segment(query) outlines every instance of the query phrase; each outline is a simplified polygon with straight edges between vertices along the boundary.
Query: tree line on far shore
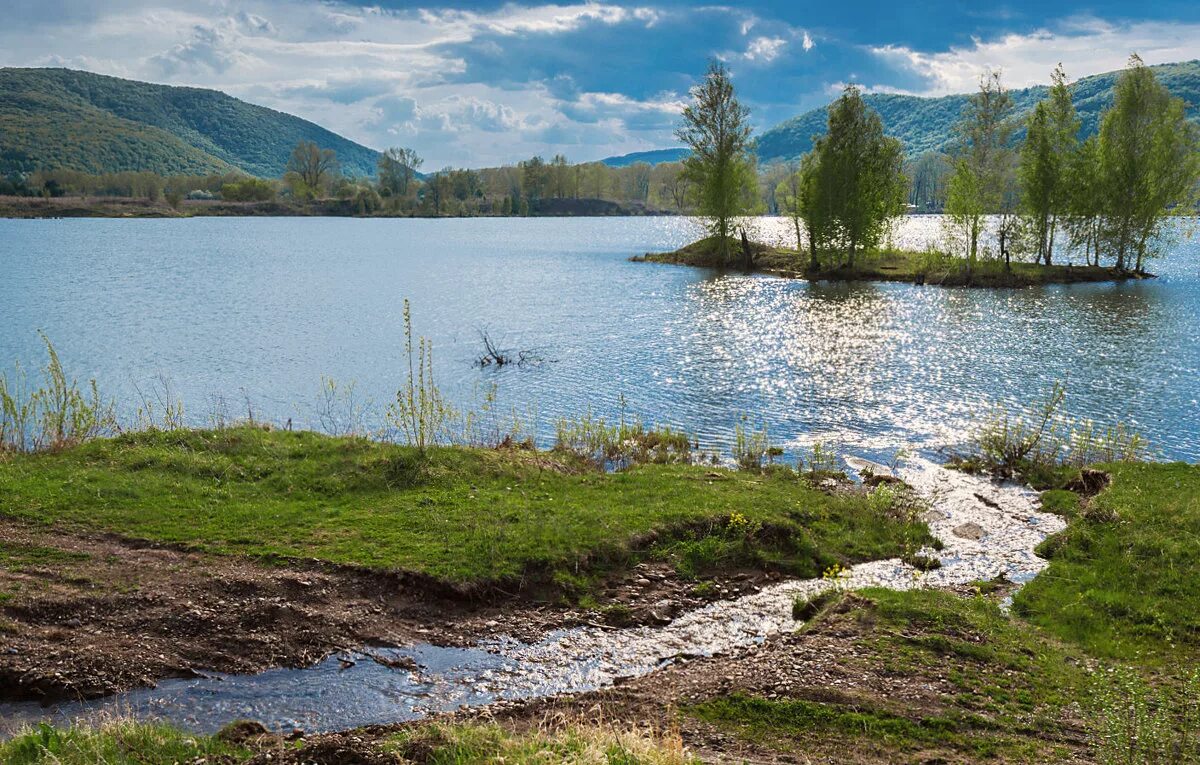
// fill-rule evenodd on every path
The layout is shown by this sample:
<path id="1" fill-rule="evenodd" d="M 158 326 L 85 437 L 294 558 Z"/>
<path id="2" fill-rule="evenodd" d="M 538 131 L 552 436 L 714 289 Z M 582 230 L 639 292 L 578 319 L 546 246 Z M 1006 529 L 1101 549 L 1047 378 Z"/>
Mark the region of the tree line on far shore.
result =
<path id="1" fill-rule="evenodd" d="M 244 202 L 284 201 L 301 204 L 337 200 L 354 213 L 437 216 L 520 215 L 537 214 L 545 209 L 583 212 L 597 208 L 570 202 L 597 201 L 622 209 L 683 215 L 692 211 L 691 191 L 680 162 L 613 167 L 599 162 L 572 164 L 561 154 L 547 160 L 538 155 L 510 166 L 476 169 L 449 167 L 422 175 L 423 160 L 413 148 L 390 148 L 380 154 L 375 178 L 344 176 L 333 151 L 303 140 L 294 147 L 285 173 L 281 179 L 262 179 L 239 173 L 206 175 L 159 176 L 151 172 L 125 172 L 96 175 L 70 170 L 41 171 L 20 177 L 0 178 L 0 195 L 36 196 L 121 197 L 164 201 L 178 209 L 185 200 Z"/>
<path id="2" fill-rule="evenodd" d="M 962 115 L 948 173 L 907 177 L 901 142 L 885 135 L 880 116 L 866 105 L 858 88 L 850 85 L 829 109 L 827 133 L 814 139 L 813 149 L 781 174 L 773 196 L 781 211 L 793 219 L 798 249 L 807 251 L 811 270 L 854 269 L 856 254 L 881 249 L 894 220 L 908 209 L 907 201 L 916 182 L 929 182 L 929 175 L 945 175 L 945 250 L 974 268 L 980 258 L 998 259 L 1008 267 L 1014 257 L 1052 265 L 1057 248 L 1064 245 L 1082 253 L 1087 264 L 1100 265 L 1107 258 L 1118 269 L 1140 271 L 1161 245 L 1164 219 L 1174 213 L 1194 214 L 1200 175 L 1200 129 L 1186 119 L 1184 101 L 1173 97 L 1135 54 L 1117 82 L 1112 106 L 1102 114 L 1098 133 L 1082 142 L 1067 77 L 1059 65 L 1048 95 L 1027 118 L 1024 139 L 1016 143 L 1012 100 L 997 72 L 987 72 Z M 710 231 L 728 254 L 728 237 L 739 217 L 756 212 L 751 184 L 753 163 L 746 110 L 737 100 L 725 66 L 713 63 L 702 86 L 695 88 L 678 137 L 693 150 L 684 170 L 697 187 L 698 212 L 710 221 Z"/>

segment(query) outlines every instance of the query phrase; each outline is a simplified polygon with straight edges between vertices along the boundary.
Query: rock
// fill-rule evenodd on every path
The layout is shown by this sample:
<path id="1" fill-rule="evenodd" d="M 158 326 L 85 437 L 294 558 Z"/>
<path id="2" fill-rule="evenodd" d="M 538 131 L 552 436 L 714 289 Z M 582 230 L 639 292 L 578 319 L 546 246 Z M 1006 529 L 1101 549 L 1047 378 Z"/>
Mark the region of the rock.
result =
<path id="1" fill-rule="evenodd" d="M 80 619 L 76 618 L 72 618 L 64 622 L 63 626 L 74 629 L 81 627 L 82 623 Z"/>
<path id="2" fill-rule="evenodd" d="M 236 744 L 242 744 L 262 736 L 270 735 L 268 729 L 259 722 L 250 720 L 238 720 L 227 725 L 215 735 L 218 739 L 227 743 Z"/>
<path id="3" fill-rule="evenodd" d="M 978 541 L 986 535 L 986 531 L 976 523 L 968 522 L 955 527 L 951 532 L 958 537 L 974 541 Z"/>
<path id="4" fill-rule="evenodd" d="M 1105 472 L 1089 468 L 1085 468 L 1080 471 L 1079 477 L 1068 484 L 1066 488 L 1086 497 L 1094 496 L 1106 487 L 1110 480 L 1110 476 Z"/>

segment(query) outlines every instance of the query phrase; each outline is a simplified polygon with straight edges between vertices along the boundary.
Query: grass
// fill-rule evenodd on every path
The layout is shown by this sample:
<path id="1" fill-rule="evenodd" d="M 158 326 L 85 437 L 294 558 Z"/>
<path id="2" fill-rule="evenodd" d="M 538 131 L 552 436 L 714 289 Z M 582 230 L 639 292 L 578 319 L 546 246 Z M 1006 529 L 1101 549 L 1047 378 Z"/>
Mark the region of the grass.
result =
<path id="1" fill-rule="evenodd" d="M 1021 615 L 1059 637 L 1079 644 L 1100 657 L 1176 661 L 1185 656 L 1200 658 L 1200 467 L 1179 463 L 1116 463 L 1102 466 L 1112 477 L 1111 485 L 1094 498 L 1065 531 L 1043 544 L 1042 553 L 1050 557 L 1050 566 L 1016 595 L 1014 606 Z M 1054 507 L 1072 506 L 1062 495 L 1052 495 Z"/>
<path id="2" fill-rule="evenodd" d="M 685 708 L 685 713 L 732 731 L 740 737 L 774 748 L 804 750 L 815 741 L 845 745 L 868 742 L 885 751 L 912 751 L 941 746 L 977 758 L 1002 755 L 1019 760 L 1038 761 L 1057 746 L 1055 732 L 1072 713 L 1089 680 L 1073 652 L 1000 611 L 994 602 L 981 597 L 967 598 L 936 590 L 892 591 L 872 588 L 845 598 L 841 605 L 823 604 L 806 630 L 820 629 L 822 621 L 841 620 L 831 628 L 838 634 L 853 626 L 860 636 L 853 641 L 861 657 L 838 657 L 839 662 L 865 662 L 850 673 L 869 671 L 888 677 L 902 677 L 918 685 L 947 682 L 957 690 L 929 707 L 901 692 L 890 696 L 855 696 L 836 701 L 819 700 L 820 691 L 811 698 L 770 699 L 739 695 L 713 699 Z"/>
<path id="3" fill-rule="evenodd" d="M 159 542 L 181 543 L 216 552 L 260 556 L 313 557 L 338 563 L 424 573 L 450 582 L 487 582 L 556 571 L 573 572 L 630 558 L 635 541 L 655 531 L 662 541 L 677 533 L 703 538 L 706 528 L 724 536 L 735 513 L 750 527 L 775 529 L 773 552 L 795 570 L 819 571 L 831 561 L 844 563 L 899 555 L 907 544 L 929 538 L 925 525 L 873 510 L 865 496 L 831 496 L 809 487 L 792 473 L 757 474 L 679 464 L 645 465 L 603 474 L 572 455 L 515 449 L 430 448 L 423 456 L 412 448 L 354 438 L 243 427 L 211 431 L 148 431 L 92 441 L 61 451 L 11 455 L 0 463 L 0 514 L 29 521 L 107 530 Z"/>
<path id="4" fill-rule="evenodd" d="M 686 751 L 678 734 L 661 734 L 649 730 L 612 728 L 595 725 L 570 725 L 518 733 L 495 724 L 451 725 L 433 724 L 405 731 L 384 742 L 382 750 L 431 765 L 466 765 L 501 762 L 516 765 L 539 763 L 587 763 L 591 765 L 688 765 L 699 762 Z"/>
<path id="5" fill-rule="evenodd" d="M 796 250 L 751 243 L 756 269 L 815 280 L 852 281 L 896 281 L 948 286 L 1004 287 L 1119 280 L 1130 277 L 1111 268 L 1058 264 L 1050 266 L 1013 261 L 1009 267 L 999 260 L 981 260 L 968 272 L 966 260 L 938 253 L 888 249 L 857 254 L 853 268 L 825 264 L 815 271 L 809 268 L 809 256 Z M 740 267 L 742 250 L 740 241 L 731 240 L 729 245 L 730 261 L 722 264 L 716 238 L 709 237 L 669 253 L 649 253 L 634 259 L 638 261 L 709 267 Z"/>
<path id="6" fill-rule="evenodd" d="M 220 762 L 237 762 L 247 759 L 251 753 L 240 747 L 223 742 L 214 737 L 193 735 L 168 725 L 127 721 L 119 721 L 96 727 L 58 728 L 42 724 L 0 744 L 0 762 L 10 765 L 141 765 L 147 763 Z"/>
<path id="7" fill-rule="evenodd" d="M 85 553 L 66 551 L 49 547 L 0 540 L 0 568 L 15 570 L 32 566 L 54 566 L 75 561 L 86 560 L 89 556 Z"/>

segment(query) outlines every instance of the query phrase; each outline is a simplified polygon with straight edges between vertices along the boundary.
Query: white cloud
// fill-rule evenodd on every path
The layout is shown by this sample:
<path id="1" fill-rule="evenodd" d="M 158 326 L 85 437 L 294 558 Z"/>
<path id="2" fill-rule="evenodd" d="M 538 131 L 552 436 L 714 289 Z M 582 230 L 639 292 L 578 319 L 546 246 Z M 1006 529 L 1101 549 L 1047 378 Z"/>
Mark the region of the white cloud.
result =
<path id="1" fill-rule="evenodd" d="M 804 31 L 802 37 L 802 46 L 804 51 L 807 52 L 811 50 L 815 47 L 815 43 L 813 39 L 807 31 Z"/>
<path id="2" fill-rule="evenodd" d="M 769 63 L 778 58 L 788 41 L 781 37 L 767 37 L 763 36 L 752 39 L 743 55 L 746 60 L 764 63 Z"/>
<path id="3" fill-rule="evenodd" d="M 927 95 L 967 92 L 976 88 L 981 74 L 988 68 L 999 68 L 1003 73 L 1005 84 L 1011 87 L 1024 87 L 1047 82 L 1054 67 L 1064 61 L 1072 79 L 1122 68 L 1131 53 L 1138 52 L 1148 64 L 1164 63 L 1200 57 L 1200 24 L 1150 22 L 1115 24 L 1089 17 L 1069 19 L 1055 31 L 1044 29 L 1027 34 L 1011 34 L 992 40 L 975 39 L 971 46 L 955 47 L 943 52 L 928 53 L 901 46 L 881 46 L 870 49 L 874 55 L 896 67 L 920 75 L 927 82 L 921 93 Z"/>

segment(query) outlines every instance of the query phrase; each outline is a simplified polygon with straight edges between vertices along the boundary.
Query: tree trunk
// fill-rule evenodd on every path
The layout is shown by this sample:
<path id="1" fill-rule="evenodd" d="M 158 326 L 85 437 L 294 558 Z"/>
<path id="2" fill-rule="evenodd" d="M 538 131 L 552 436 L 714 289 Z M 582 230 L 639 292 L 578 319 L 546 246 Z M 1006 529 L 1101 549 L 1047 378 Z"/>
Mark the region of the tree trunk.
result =
<path id="1" fill-rule="evenodd" d="M 1046 247 L 1045 262 L 1047 266 L 1051 266 L 1056 229 L 1056 218 L 1052 218 L 1048 232 Z"/>
<path id="2" fill-rule="evenodd" d="M 740 230 L 743 264 L 744 269 L 748 271 L 752 269 L 754 265 L 754 256 L 744 228 Z"/>

